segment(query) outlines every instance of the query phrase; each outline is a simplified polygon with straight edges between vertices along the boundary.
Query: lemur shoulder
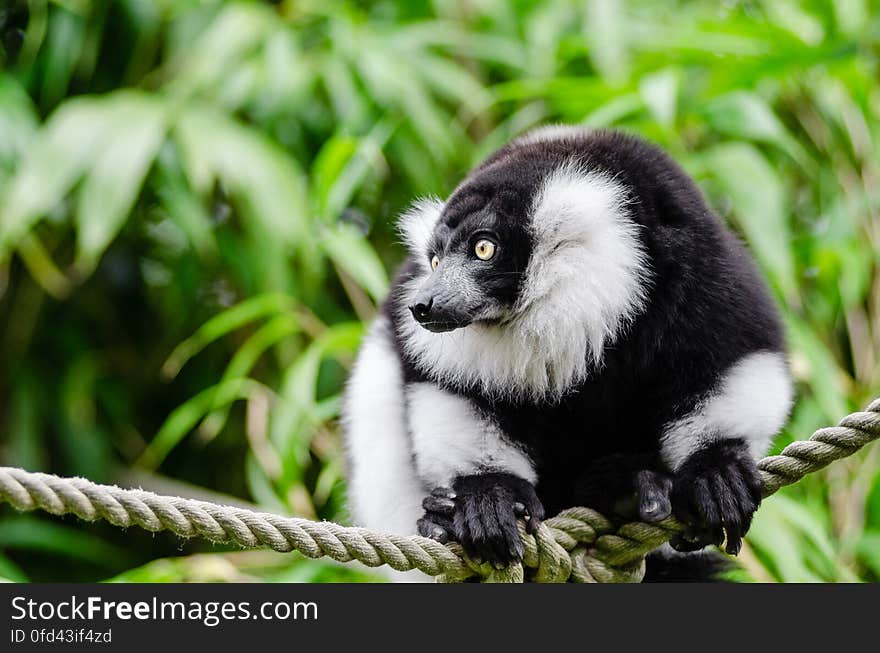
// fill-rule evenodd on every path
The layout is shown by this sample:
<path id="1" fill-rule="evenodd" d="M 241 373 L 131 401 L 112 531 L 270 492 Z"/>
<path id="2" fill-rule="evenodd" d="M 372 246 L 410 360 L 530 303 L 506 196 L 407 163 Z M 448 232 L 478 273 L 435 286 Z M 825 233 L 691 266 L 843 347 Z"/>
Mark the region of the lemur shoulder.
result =
<path id="1" fill-rule="evenodd" d="M 418 201 L 400 218 L 400 230 L 409 252 L 380 314 L 368 332 L 347 388 L 344 408 L 350 505 L 355 523 L 388 531 L 459 541 L 470 555 L 502 566 L 523 556 L 515 519 L 525 517 L 531 526 L 560 509 L 580 504 L 654 521 L 673 514 L 690 526 L 673 544 L 680 551 L 726 542 L 726 551 L 736 554 L 761 498 L 757 463 L 786 419 L 793 399 L 783 332 L 775 306 L 745 247 L 711 210 L 693 181 L 660 149 L 634 137 L 615 132 L 556 126 L 536 130 L 509 143 L 480 164 L 447 199 Z"/>

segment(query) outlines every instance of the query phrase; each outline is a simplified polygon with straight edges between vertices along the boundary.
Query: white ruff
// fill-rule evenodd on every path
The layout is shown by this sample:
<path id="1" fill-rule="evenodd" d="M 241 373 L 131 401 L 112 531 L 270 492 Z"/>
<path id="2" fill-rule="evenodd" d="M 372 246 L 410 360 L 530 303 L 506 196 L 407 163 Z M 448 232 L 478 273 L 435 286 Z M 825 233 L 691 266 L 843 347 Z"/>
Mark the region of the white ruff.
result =
<path id="1" fill-rule="evenodd" d="M 443 207 L 443 202 L 436 198 L 430 197 L 417 200 L 400 216 L 397 222 L 397 226 L 404 243 L 413 255 L 419 260 L 425 260 L 428 255 L 428 243 L 441 214 Z"/>
<path id="2" fill-rule="evenodd" d="M 622 327 L 643 308 L 650 275 L 635 225 L 626 214 L 627 191 L 608 176 L 580 169 L 576 164 L 568 164 L 549 175 L 533 204 L 531 223 L 534 246 L 520 298 L 509 319 L 500 324 L 475 324 L 447 333 L 434 334 L 420 327 L 407 312 L 401 314 L 404 348 L 422 370 L 435 380 L 461 387 L 479 387 L 487 396 L 557 400 L 601 362 L 603 350 L 619 333 Z M 410 298 L 431 272 L 425 259 L 423 272 L 403 289 Z"/>

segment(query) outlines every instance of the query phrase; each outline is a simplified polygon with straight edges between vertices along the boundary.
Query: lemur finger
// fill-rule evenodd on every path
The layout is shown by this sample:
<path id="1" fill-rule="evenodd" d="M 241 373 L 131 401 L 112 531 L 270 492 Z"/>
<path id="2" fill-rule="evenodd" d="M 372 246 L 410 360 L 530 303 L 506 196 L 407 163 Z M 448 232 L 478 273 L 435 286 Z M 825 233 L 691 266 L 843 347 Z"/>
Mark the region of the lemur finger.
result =
<path id="1" fill-rule="evenodd" d="M 759 489 L 757 493 L 751 481 L 748 477 L 738 465 L 730 465 L 727 470 L 726 478 L 742 512 L 754 512 L 757 508 L 760 502 L 760 498 Z"/>
<path id="2" fill-rule="evenodd" d="M 471 521 L 468 517 L 466 507 L 455 513 L 453 521 L 454 525 L 454 531 L 456 539 L 463 547 L 467 556 L 479 564 L 482 561 L 473 545 L 474 539 L 471 529 Z"/>
<path id="3" fill-rule="evenodd" d="M 670 546 L 676 551 L 682 553 L 688 553 L 701 549 L 704 545 L 687 539 L 681 534 L 676 534 L 669 541 Z"/>
<path id="4" fill-rule="evenodd" d="M 479 496 L 467 504 L 466 511 L 467 531 L 469 536 L 464 542 L 466 551 L 472 551 L 471 555 L 488 562 L 497 567 L 502 566 L 508 556 L 503 540 L 503 534 L 499 525 L 491 497 L 485 496 Z"/>
<path id="5" fill-rule="evenodd" d="M 430 494 L 435 497 L 448 499 L 453 500 L 457 498 L 457 495 L 455 491 L 449 487 L 441 486 L 433 489 Z"/>
<path id="6" fill-rule="evenodd" d="M 526 529 L 530 534 L 534 534 L 543 520 L 544 514 L 543 506 L 539 503 L 536 505 L 532 504 L 531 509 L 521 502 L 514 503 L 514 516 L 522 518 L 525 523 Z"/>
<path id="7" fill-rule="evenodd" d="M 714 496 L 709 486 L 709 482 L 704 478 L 698 478 L 695 483 L 693 497 L 695 511 L 703 525 L 708 529 L 713 529 L 721 526 L 721 516 Z"/>
<path id="8" fill-rule="evenodd" d="M 454 500 L 444 497 L 438 497 L 431 494 L 422 501 L 422 507 L 427 511 L 449 516 L 452 516 L 455 511 L 456 504 Z"/>
<path id="9" fill-rule="evenodd" d="M 693 509 L 692 499 L 691 495 L 676 488 L 673 498 L 673 511 L 676 517 L 685 524 L 694 523 L 697 519 Z"/>
<path id="10" fill-rule="evenodd" d="M 728 528 L 726 531 L 727 534 L 726 539 L 725 550 L 728 554 L 736 556 L 741 550 L 743 541 L 741 531 L 733 528 Z"/>
<path id="11" fill-rule="evenodd" d="M 685 479 L 676 478 L 673 482 L 673 486 L 671 494 L 673 513 L 679 520 L 685 524 L 692 524 L 699 521 L 694 494 L 694 484 L 691 478 Z"/>
<path id="12" fill-rule="evenodd" d="M 716 476 L 711 479 L 711 489 L 717 506 L 719 511 L 719 520 L 724 527 L 732 526 L 738 528 L 741 526 L 741 507 L 728 480 L 721 476 Z"/>
<path id="13" fill-rule="evenodd" d="M 444 523 L 434 518 L 424 517 L 417 521 L 417 525 L 418 533 L 423 536 L 437 541 L 444 544 L 450 541 L 452 538 L 453 531 L 451 522 Z"/>
<path id="14" fill-rule="evenodd" d="M 680 553 L 690 553 L 705 548 L 708 543 L 706 536 L 695 532 L 691 529 L 688 529 L 683 532 L 672 536 L 668 545 Z"/>
<path id="15" fill-rule="evenodd" d="M 729 480 L 717 475 L 712 481 L 712 488 L 719 506 L 722 524 L 726 533 L 726 545 L 725 550 L 735 556 L 741 548 L 743 527 L 740 506 Z"/>
<path id="16" fill-rule="evenodd" d="M 508 556 L 507 563 L 513 562 L 521 560 L 524 554 L 524 547 L 517 524 L 514 503 L 514 512 L 510 511 L 503 502 L 496 503 L 496 514 L 503 533 Z M 525 519 L 527 528 L 534 521 L 536 522 L 540 520 L 533 518 L 526 507 Z"/>
<path id="17" fill-rule="evenodd" d="M 524 518 L 526 525 L 527 532 L 534 534 L 545 517 L 545 511 L 543 505 L 535 492 L 534 488 L 531 484 L 527 484 L 520 494 L 520 498 L 525 507 L 525 514 Z"/>
<path id="18" fill-rule="evenodd" d="M 670 543 L 677 551 L 684 552 L 690 552 L 700 550 L 710 545 L 720 545 L 724 540 L 724 531 L 722 527 L 719 526 L 715 527 L 690 527 L 681 533 L 673 537 Z"/>
<path id="19" fill-rule="evenodd" d="M 706 479 L 701 477 L 691 482 L 690 487 L 676 487 L 678 498 L 677 515 L 689 526 L 684 532 L 674 538 L 673 547 L 682 552 L 696 551 L 710 544 L 721 544 L 724 539 L 724 533 L 720 521 L 720 513 Z"/>
<path id="20" fill-rule="evenodd" d="M 749 525 L 744 524 L 742 516 L 739 512 L 735 512 L 731 518 L 725 522 L 724 528 L 726 535 L 726 541 L 724 547 L 725 551 L 731 555 L 738 555 L 742 547 L 743 540 L 743 536 Z"/>
<path id="21" fill-rule="evenodd" d="M 498 562 L 498 554 L 494 549 L 492 545 L 493 534 L 499 531 L 495 525 L 495 516 L 490 503 L 487 504 L 486 497 L 478 496 L 465 501 L 460 510 L 456 511 L 454 520 L 456 532 L 459 541 L 470 558 L 478 563 L 487 562 L 494 563 Z"/>
<path id="22" fill-rule="evenodd" d="M 758 507 L 759 503 L 755 501 L 754 496 L 743 477 L 737 469 L 728 475 L 727 481 L 734 497 L 739 515 L 740 525 L 740 533 L 743 535 L 748 532 L 753 516 Z"/>
<path id="23" fill-rule="evenodd" d="M 749 491 L 749 495 L 754 503 L 756 508 L 761 503 L 762 482 L 760 474 L 756 466 L 752 465 L 739 465 L 738 468 L 740 475 Z"/>
<path id="24" fill-rule="evenodd" d="M 487 498 L 487 510 L 491 515 L 489 521 L 492 529 L 487 533 L 490 547 L 494 554 L 493 562 L 496 568 L 503 568 L 520 557 L 517 546 L 521 546 L 516 520 L 509 498 L 504 492 L 497 491 L 493 501 Z"/>
<path id="25" fill-rule="evenodd" d="M 518 501 L 514 503 L 513 508 L 515 516 L 520 518 L 524 521 L 528 532 L 532 533 L 536 532 L 538 520 L 534 520 L 526 507 L 524 503 Z"/>

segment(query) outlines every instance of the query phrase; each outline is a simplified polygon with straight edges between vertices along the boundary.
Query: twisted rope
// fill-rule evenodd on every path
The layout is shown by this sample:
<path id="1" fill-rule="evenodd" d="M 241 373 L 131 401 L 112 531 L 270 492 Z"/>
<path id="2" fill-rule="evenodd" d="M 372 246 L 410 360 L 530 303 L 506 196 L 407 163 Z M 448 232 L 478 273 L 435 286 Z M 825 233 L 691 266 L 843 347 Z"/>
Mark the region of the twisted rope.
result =
<path id="1" fill-rule="evenodd" d="M 633 522 L 617 526 L 598 512 L 585 508 L 572 508 L 544 521 L 534 536 L 521 529 L 525 550 L 523 562 L 499 571 L 469 560 L 457 544 L 443 545 L 429 538 L 381 533 L 367 529 L 287 517 L 190 499 L 158 495 L 150 492 L 96 484 L 82 478 L 65 478 L 0 466 L 0 500 L 21 511 L 41 509 L 56 515 L 73 514 L 87 521 L 103 520 L 123 528 L 135 525 L 153 532 L 168 530 L 186 538 L 199 536 L 216 543 L 235 543 L 245 548 L 267 547 L 282 552 L 298 551 L 310 558 L 329 557 L 340 562 L 358 561 L 371 568 L 387 565 L 398 571 L 418 570 L 447 582 L 462 581 L 476 576 L 490 582 L 566 582 L 638 582 L 644 574 L 644 556 L 684 528 L 673 517 L 655 524 Z M 809 440 L 793 442 L 778 455 L 765 458 L 758 462 L 765 497 L 838 459 L 845 458 L 880 437 L 880 398 L 863 410 L 843 418 L 837 426 L 818 429 Z"/>

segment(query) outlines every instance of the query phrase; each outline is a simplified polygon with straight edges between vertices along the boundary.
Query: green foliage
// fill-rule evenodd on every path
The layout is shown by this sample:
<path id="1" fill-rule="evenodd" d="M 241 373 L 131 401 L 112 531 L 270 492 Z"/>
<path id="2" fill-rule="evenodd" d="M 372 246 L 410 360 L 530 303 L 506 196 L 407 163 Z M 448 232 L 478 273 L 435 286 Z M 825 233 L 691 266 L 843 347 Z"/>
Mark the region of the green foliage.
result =
<path id="1" fill-rule="evenodd" d="M 393 216 L 420 194 L 446 195 L 479 158 L 534 124 L 557 121 L 630 129 L 662 144 L 699 181 L 715 207 L 747 241 L 776 293 L 788 327 L 800 399 L 778 447 L 859 407 L 880 390 L 880 141 L 879 22 L 876 1 L 615 2 L 611 0 L 528 2 L 221 2 L 217 0 L 13 0 L 0 8 L 0 401 L 1 463 L 125 483 L 133 469 L 140 484 L 163 491 L 183 480 L 193 495 L 209 490 L 256 503 L 265 509 L 318 518 L 345 519 L 338 424 L 341 388 L 364 328 L 388 288 L 388 275 L 403 253 L 394 244 Z M 2 511 L 0 515 L 0 576 L 10 579 L 218 580 L 252 579 L 314 581 L 372 578 L 362 572 L 298 558 L 225 553 L 192 542 L 181 552 L 169 541 Z M 789 581 L 880 580 L 880 453 L 874 449 L 767 500 L 744 550 L 742 578 Z"/>

